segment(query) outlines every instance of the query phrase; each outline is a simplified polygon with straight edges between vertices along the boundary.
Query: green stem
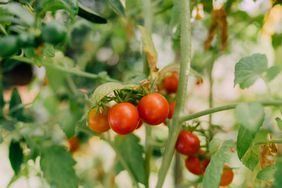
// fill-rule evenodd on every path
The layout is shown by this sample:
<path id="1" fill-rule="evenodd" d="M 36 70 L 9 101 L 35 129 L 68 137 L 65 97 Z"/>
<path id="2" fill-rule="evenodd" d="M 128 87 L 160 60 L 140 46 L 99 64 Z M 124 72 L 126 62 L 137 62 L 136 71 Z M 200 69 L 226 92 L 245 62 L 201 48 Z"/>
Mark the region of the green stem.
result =
<path id="1" fill-rule="evenodd" d="M 191 120 L 204 116 L 215 113 L 228 110 L 234 109 L 239 103 L 233 103 L 235 104 L 231 104 L 223 106 L 211 108 L 206 110 L 195 113 L 181 117 L 180 122 L 183 122 Z M 252 101 L 255 102 L 259 102 L 264 106 L 281 106 L 282 104 L 282 100 L 277 100 L 273 101 Z M 250 101 L 249 103 L 251 103 Z"/>
<path id="2" fill-rule="evenodd" d="M 174 114 L 172 120 L 172 126 L 166 146 L 161 166 L 159 172 L 158 177 L 157 188 L 162 188 L 164 181 L 172 160 L 174 152 L 175 145 L 177 138 L 182 126 L 180 120 L 181 114 L 183 110 L 185 102 L 187 86 L 188 82 L 188 76 L 190 71 L 191 63 L 191 33 L 190 10 L 190 0 L 180 0 L 180 4 L 179 8 L 180 14 L 180 26 L 181 32 L 180 37 L 180 54 L 181 58 L 180 63 L 180 72 L 178 90 L 176 97 L 176 105 Z"/>
<path id="3" fill-rule="evenodd" d="M 72 68 L 68 68 L 60 66 L 61 65 L 46 63 L 42 62 L 43 66 L 51 68 L 75 75 L 87 78 L 94 79 L 100 79 L 106 81 L 111 81 L 113 82 L 117 80 L 110 78 L 107 76 L 90 73 L 85 72 L 78 69 Z M 23 62 L 30 64 L 34 64 L 32 60 L 28 58 L 19 56 L 13 56 L 11 59 L 17 60 Z"/>
<path id="4" fill-rule="evenodd" d="M 145 129 L 146 132 L 145 137 L 145 169 L 147 177 L 147 179 L 145 187 L 148 188 L 149 188 L 150 184 L 150 163 L 152 151 L 151 138 L 151 128 L 150 126 L 146 126 Z M 151 34 L 152 32 L 152 26 L 153 12 L 153 8 L 151 0 L 144 0 L 143 6 L 144 22 L 144 26 L 147 31 Z M 144 72 L 147 76 L 149 73 L 149 66 L 147 62 L 148 61 L 144 61 Z"/>
<path id="5" fill-rule="evenodd" d="M 147 177 L 147 179 L 145 187 L 148 188 L 149 188 L 150 183 L 149 178 L 150 180 L 150 163 L 152 151 L 151 138 L 151 127 L 147 126 L 145 128 L 146 133 L 145 144 L 145 169 Z"/>

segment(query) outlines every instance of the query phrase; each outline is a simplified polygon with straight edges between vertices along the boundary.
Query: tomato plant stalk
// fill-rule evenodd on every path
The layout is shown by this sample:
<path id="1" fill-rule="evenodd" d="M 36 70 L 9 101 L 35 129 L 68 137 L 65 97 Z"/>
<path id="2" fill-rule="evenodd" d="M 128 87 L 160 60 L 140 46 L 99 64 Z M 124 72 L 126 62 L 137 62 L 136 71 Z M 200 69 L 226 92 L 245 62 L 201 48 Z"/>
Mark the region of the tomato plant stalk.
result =
<path id="1" fill-rule="evenodd" d="M 190 10 L 190 1 L 185 0 L 181 0 L 179 8 L 180 16 L 180 26 L 181 30 L 180 39 L 180 55 L 181 59 L 180 62 L 180 72 L 178 89 L 176 99 L 176 105 L 174 114 L 172 120 L 172 128 L 170 131 L 169 136 L 165 150 L 163 160 L 159 172 L 158 177 L 157 188 L 161 188 L 164 182 L 166 175 L 171 163 L 173 157 L 176 140 L 179 133 L 181 129 L 181 125 L 180 118 L 181 117 L 185 102 L 187 86 L 188 82 L 188 76 L 190 71 L 191 61 L 191 33 Z"/>

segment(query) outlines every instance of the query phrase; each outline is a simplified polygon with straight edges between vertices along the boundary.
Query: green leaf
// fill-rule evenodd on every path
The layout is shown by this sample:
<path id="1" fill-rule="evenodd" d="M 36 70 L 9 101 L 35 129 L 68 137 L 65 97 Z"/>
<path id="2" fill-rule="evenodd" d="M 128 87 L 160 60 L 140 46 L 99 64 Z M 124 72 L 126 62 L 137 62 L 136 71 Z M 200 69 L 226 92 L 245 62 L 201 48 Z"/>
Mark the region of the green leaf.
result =
<path id="1" fill-rule="evenodd" d="M 248 168 L 253 171 L 257 165 L 259 161 L 259 155 L 258 157 L 259 150 L 259 146 L 257 145 L 250 147 L 245 154 L 241 160 L 244 165 Z"/>
<path id="2" fill-rule="evenodd" d="M 240 125 L 249 130 L 253 132 L 255 132 L 259 129 L 262 124 L 264 119 L 264 115 L 265 115 L 263 106 L 259 103 L 243 103 L 238 105 L 237 105 L 235 109 L 235 116 Z"/>
<path id="3" fill-rule="evenodd" d="M 134 176 L 137 181 L 143 184 L 146 184 L 147 178 L 147 176 L 145 172 L 145 163 L 143 155 L 144 155 L 144 151 L 142 146 L 140 144 L 140 139 L 136 136 L 132 134 L 125 136 L 121 136 L 117 135 L 115 138 L 115 142 L 114 143 L 118 151 L 122 156 L 132 172 Z"/>
<path id="4" fill-rule="evenodd" d="M 254 84 L 257 79 L 261 76 L 263 75 L 261 74 L 267 70 L 267 59 L 265 55 L 263 54 L 253 54 L 253 55 L 242 58 L 235 66 L 235 76 L 234 85 L 239 84 L 241 89 L 247 88 Z"/>
<path id="5" fill-rule="evenodd" d="M 277 117 L 276 119 L 275 119 L 280 130 L 282 131 L 282 119 L 281 119 Z"/>
<path id="6" fill-rule="evenodd" d="M 277 159 L 275 166 L 276 166 L 276 170 L 274 176 L 274 181 L 272 187 L 273 188 L 281 188 L 282 184 L 282 177 L 281 179 L 282 175 L 282 158 L 280 155 Z"/>
<path id="7" fill-rule="evenodd" d="M 4 93 L 3 89 L 3 85 L 1 83 L 0 85 L 0 117 L 3 117 L 3 109 L 5 105 L 4 97 L 3 96 L 3 91 Z"/>
<path id="8" fill-rule="evenodd" d="M 260 171 L 258 173 L 256 178 L 262 180 L 269 180 L 273 179 L 276 169 L 276 166 L 275 165 L 272 165 L 268 166 L 264 168 Z"/>
<path id="9" fill-rule="evenodd" d="M 51 147 L 43 148 L 42 150 L 40 165 L 46 179 L 51 186 L 51 187 L 62 188 L 77 188 L 78 186 L 78 180 L 74 170 L 73 167 L 75 165 L 75 161 L 73 159 L 71 155 L 64 147 L 60 146 L 49 146 Z"/>
<path id="10" fill-rule="evenodd" d="M 34 16 L 26 9 L 20 4 L 18 3 L 7 3 L 9 4 L 1 5 L 0 6 L 0 10 L 2 7 L 5 11 L 5 12 L 10 14 L 14 16 L 6 17 L 7 18 L 12 22 L 16 23 L 17 25 L 20 21 L 23 24 L 28 25 L 30 26 L 34 24 L 35 20 Z M 0 19 L 0 22 L 4 21 Z M 0 14 L 1 16 L 1 12 Z"/>
<path id="11" fill-rule="evenodd" d="M 23 111 L 22 102 L 21 98 L 17 89 L 15 89 L 17 88 L 13 89 L 9 105 L 9 107 L 10 113 L 9 111 L 10 116 L 15 117 L 13 118 L 18 118 L 19 120 L 23 119 Z"/>
<path id="12" fill-rule="evenodd" d="M 278 34 L 273 34 L 272 37 L 272 45 L 274 49 L 275 47 L 275 49 L 282 45 L 282 33 Z"/>
<path id="13" fill-rule="evenodd" d="M 99 15 L 95 12 L 89 9 L 83 5 L 79 3 L 79 6 L 78 15 L 83 18 L 94 23 L 98 23 L 103 24 L 107 23 L 107 20 Z"/>
<path id="14" fill-rule="evenodd" d="M 277 76 L 278 76 L 281 71 L 281 68 L 278 66 L 273 66 L 267 69 L 265 77 L 267 81 L 271 81 L 272 80 Z"/>
<path id="15" fill-rule="evenodd" d="M 12 168 L 14 171 L 15 175 L 18 174 L 21 168 L 21 165 L 23 161 L 23 151 L 21 147 L 19 142 L 14 140 L 12 140 L 9 147 L 9 158 Z"/>
<path id="16" fill-rule="evenodd" d="M 78 4 L 77 0 L 55 0 L 57 1 L 49 0 L 39 0 L 35 1 L 35 9 L 39 15 L 44 17 L 44 16 L 48 11 L 52 12 L 56 12 L 58 10 L 64 10 L 68 12 L 72 17 L 76 15 L 78 12 Z"/>
<path id="17" fill-rule="evenodd" d="M 120 0 L 107 0 L 107 2 L 115 13 L 120 16 L 125 16 L 125 10 L 123 5 Z"/>
<path id="18" fill-rule="evenodd" d="M 97 87 L 94 91 L 91 97 L 91 101 L 93 105 L 96 105 L 100 101 L 106 96 L 112 93 L 113 93 L 114 90 L 121 89 L 125 87 L 125 86 L 120 83 L 116 82 L 110 82 L 103 84 Z"/>
<path id="19" fill-rule="evenodd" d="M 223 169 L 225 163 L 228 162 L 231 156 L 231 150 L 230 152 L 231 146 L 232 148 L 234 144 L 233 141 L 229 140 L 227 140 L 220 146 L 217 152 L 213 155 L 212 154 L 211 160 L 205 172 L 203 179 L 203 188 L 218 188 L 221 177 L 221 176 Z"/>

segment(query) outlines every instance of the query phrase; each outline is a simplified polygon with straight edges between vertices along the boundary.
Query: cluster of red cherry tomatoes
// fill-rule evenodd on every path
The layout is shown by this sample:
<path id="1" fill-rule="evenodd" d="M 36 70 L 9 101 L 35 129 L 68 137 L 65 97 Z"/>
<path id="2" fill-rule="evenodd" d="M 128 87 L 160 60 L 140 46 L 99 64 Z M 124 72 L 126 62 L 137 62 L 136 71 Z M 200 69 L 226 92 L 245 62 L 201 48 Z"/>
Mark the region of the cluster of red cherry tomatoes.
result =
<path id="1" fill-rule="evenodd" d="M 141 126 L 143 122 L 144 122 L 150 125 L 157 125 L 163 122 L 170 116 L 172 116 L 170 110 L 170 106 L 168 102 L 165 97 L 158 93 L 150 93 L 141 98 L 137 106 L 129 102 L 124 102 L 118 103 L 108 109 L 104 110 L 103 112 L 99 112 L 94 108 L 90 110 L 88 117 L 88 124 L 91 129 L 97 133 L 103 133 L 111 128 L 115 132 L 121 135 L 125 135 L 130 133 Z"/>
<path id="2" fill-rule="evenodd" d="M 202 175 L 204 174 L 206 169 L 209 164 L 210 160 L 208 156 L 206 151 L 200 149 L 200 140 L 197 135 L 196 135 L 191 132 L 186 130 L 183 130 L 179 133 L 178 138 L 176 144 L 176 151 L 180 153 L 187 156 L 186 160 L 185 161 L 185 166 L 190 173 L 197 175 Z M 231 168 L 226 165 L 225 165 L 223 170 L 222 175 L 220 182 L 220 186 L 225 186 L 229 185 L 232 181 L 234 176 L 234 174 Z"/>
<path id="3" fill-rule="evenodd" d="M 137 106 L 130 102 L 121 102 L 116 104 L 109 108 L 104 107 L 102 111 L 98 111 L 96 108 L 90 109 L 88 116 L 88 125 L 94 132 L 98 133 L 102 133 L 111 129 L 118 134 L 125 135 L 130 133 L 141 126 L 143 122 L 149 125 L 158 125 L 164 122 L 168 118 L 172 118 L 173 112 L 174 112 L 175 102 L 169 103 L 167 99 L 161 94 L 157 92 L 153 92 L 145 95 L 139 100 Z M 177 92 L 178 80 L 178 73 L 173 73 L 163 79 L 161 86 L 168 94 Z"/>

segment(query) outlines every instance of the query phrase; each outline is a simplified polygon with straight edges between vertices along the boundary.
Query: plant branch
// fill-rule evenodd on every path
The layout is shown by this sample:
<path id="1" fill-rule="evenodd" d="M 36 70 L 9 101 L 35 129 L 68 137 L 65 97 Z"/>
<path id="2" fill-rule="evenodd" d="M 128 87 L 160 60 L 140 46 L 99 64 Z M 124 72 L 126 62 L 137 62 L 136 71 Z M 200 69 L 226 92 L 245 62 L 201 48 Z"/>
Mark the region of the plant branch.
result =
<path id="1" fill-rule="evenodd" d="M 180 14 L 180 54 L 181 58 L 180 63 L 180 72 L 178 90 L 176 98 L 176 105 L 174 114 L 172 120 L 172 127 L 169 134 L 169 137 L 167 141 L 163 160 L 159 172 L 158 177 L 157 188 L 162 188 L 164 181 L 172 160 L 174 152 L 175 145 L 177 138 L 182 126 L 180 120 L 181 114 L 183 110 L 185 102 L 187 86 L 188 82 L 188 76 L 190 72 L 191 62 L 191 33 L 190 10 L 190 1 L 184 0 L 180 0 L 180 4 L 179 8 Z"/>
<path id="2" fill-rule="evenodd" d="M 151 138 L 151 133 L 152 131 L 150 126 L 145 126 L 145 148 L 144 147 L 145 153 L 145 169 L 147 177 L 147 179 L 145 187 L 148 188 L 149 188 L 150 184 L 150 164 L 152 151 Z M 152 25 L 153 13 L 152 4 L 151 0 L 144 0 L 143 7 L 144 21 L 144 25 L 145 29 L 149 32 L 150 35 L 152 32 Z M 150 67 L 151 66 L 147 64 L 150 62 L 146 62 L 149 60 L 145 60 L 144 63 L 144 73 L 147 74 L 149 73 L 148 70 Z"/>
<path id="3" fill-rule="evenodd" d="M 233 103 L 235 104 L 231 104 L 223 106 L 211 108 L 206 110 L 195 113 L 181 117 L 180 122 L 188 121 L 191 120 L 204 116 L 215 113 L 223 111 L 230 110 L 236 108 L 237 105 L 241 103 Z M 255 102 L 259 102 L 264 106 L 282 106 L 282 100 L 276 100 L 274 101 L 252 101 Z M 252 102 L 247 102 L 250 103 Z"/>
<path id="4" fill-rule="evenodd" d="M 51 68 L 64 72 L 69 73 L 74 75 L 83 77 L 91 79 L 100 79 L 104 81 L 116 81 L 116 80 L 111 78 L 107 75 L 102 75 L 85 72 L 75 68 L 68 68 L 55 64 L 46 63 L 42 62 L 43 66 Z M 19 56 L 13 56 L 11 59 L 17 60 L 22 62 L 30 64 L 34 64 L 32 60 L 28 58 Z"/>

